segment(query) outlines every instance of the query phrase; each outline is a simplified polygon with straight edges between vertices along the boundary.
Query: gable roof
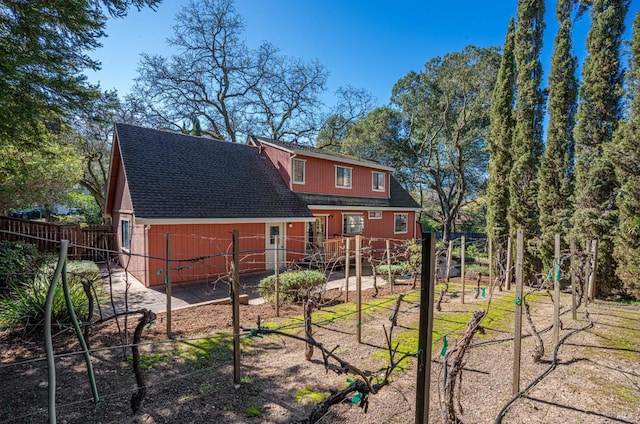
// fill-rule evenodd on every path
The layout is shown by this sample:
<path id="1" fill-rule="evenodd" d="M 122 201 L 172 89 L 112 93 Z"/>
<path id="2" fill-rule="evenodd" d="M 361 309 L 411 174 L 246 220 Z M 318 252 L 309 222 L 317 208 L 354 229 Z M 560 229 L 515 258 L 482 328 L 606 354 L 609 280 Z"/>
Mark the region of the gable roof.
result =
<path id="1" fill-rule="evenodd" d="M 123 124 L 115 124 L 115 135 L 128 185 L 134 212 L 139 219 L 217 219 L 252 218 L 312 218 L 312 214 L 300 198 L 290 190 L 267 158 L 260 155 L 258 149 L 252 146 Z"/>
<path id="2" fill-rule="evenodd" d="M 347 164 L 362 166 L 393 172 L 395 169 L 377 162 L 353 156 L 327 150 L 320 149 L 312 146 L 302 145 L 254 136 L 249 136 L 248 141 L 258 146 L 264 144 L 272 146 L 293 154 L 319 158 Z"/>

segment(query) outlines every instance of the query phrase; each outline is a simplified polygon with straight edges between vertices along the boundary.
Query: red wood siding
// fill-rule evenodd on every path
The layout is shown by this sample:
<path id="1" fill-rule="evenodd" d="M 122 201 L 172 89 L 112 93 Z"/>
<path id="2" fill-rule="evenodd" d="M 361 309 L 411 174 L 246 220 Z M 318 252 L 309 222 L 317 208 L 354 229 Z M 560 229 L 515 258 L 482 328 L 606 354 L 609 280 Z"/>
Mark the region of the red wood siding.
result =
<path id="1" fill-rule="evenodd" d="M 306 156 L 299 154 L 295 157 L 305 161 L 305 184 L 291 184 L 290 154 L 280 149 L 264 144 L 264 151 L 276 168 L 286 183 L 296 192 L 331 194 L 349 196 L 360 196 L 380 198 L 389 198 L 389 172 L 384 170 L 349 164 L 344 164 L 337 161 Z M 352 168 L 352 187 L 348 189 L 336 187 L 336 165 Z M 385 173 L 385 191 L 374 191 L 372 187 L 372 175 L 373 171 Z"/>
<path id="2" fill-rule="evenodd" d="M 328 238 L 334 238 L 344 236 L 353 236 L 351 235 L 343 234 L 342 219 L 343 214 L 357 214 L 362 213 L 364 217 L 364 231 L 361 236 L 369 238 L 392 239 L 400 239 L 405 240 L 415 238 L 415 211 L 403 211 L 383 210 L 381 219 L 369 219 L 368 213 L 368 209 L 343 211 L 345 210 L 315 210 L 311 209 L 312 213 L 316 216 L 327 216 L 326 222 Z M 394 234 L 394 213 L 405 213 L 408 215 L 407 226 L 407 233 L 403 234 Z"/>
<path id="3" fill-rule="evenodd" d="M 306 182 L 304 185 L 298 184 L 293 184 L 293 190 L 297 192 L 316 193 L 322 193 L 347 196 L 359 196 L 381 198 L 387 198 L 389 193 L 388 189 L 389 179 L 388 172 L 376 169 L 348 164 L 342 164 L 334 161 L 310 157 L 303 157 L 299 155 L 298 157 L 306 160 L 305 173 Z M 336 165 L 346 167 L 352 169 L 352 187 L 348 189 L 336 187 Z M 372 186 L 372 171 L 381 172 L 385 173 L 385 192 L 373 191 Z"/>
<path id="4" fill-rule="evenodd" d="M 264 152 L 274 165 L 285 182 L 290 186 L 290 172 L 291 174 L 290 165 L 290 154 L 280 149 L 275 148 L 267 145 L 263 145 Z"/>
<path id="5" fill-rule="evenodd" d="M 171 233 L 171 282 L 181 282 L 203 280 L 215 281 L 218 277 L 229 273 L 232 259 L 232 230 L 239 230 L 240 272 L 265 270 L 265 223 L 246 223 L 244 224 L 219 224 L 152 225 L 148 231 L 149 267 L 148 273 L 149 277 L 147 285 L 157 285 L 164 284 L 167 233 Z M 301 259 L 304 251 L 304 223 L 292 223 L 285 228 L 286 238 L 287 262 Z"/>

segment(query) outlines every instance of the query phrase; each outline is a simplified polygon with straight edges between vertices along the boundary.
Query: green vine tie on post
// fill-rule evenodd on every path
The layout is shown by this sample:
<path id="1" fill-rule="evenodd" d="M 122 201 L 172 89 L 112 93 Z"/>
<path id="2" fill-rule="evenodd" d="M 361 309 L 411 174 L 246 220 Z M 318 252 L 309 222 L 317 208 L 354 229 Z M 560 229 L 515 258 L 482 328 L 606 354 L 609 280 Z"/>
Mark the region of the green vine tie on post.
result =
<path id="1" fill-rule="evenodd" d="M 56 283 L 59 278 L 66 263 L 66 256 L 68 248 L 68 240 L 61 240 L 59 259 L 47 293 L 45 304 L 44 328 L 45 334 L 45 344 L 48 372 L 48 402 L 49 424 L 56 424 L 56 407 L 55 403 L 56 393 L 56 377 L 54 356 L 52 342 L 51 321 L 52 323 L 52 306 Z"/>
<path id="2" fill-rule="evenodd" d="M 79 342 L 82 348 L 83 353 L 87 366 L 87 370 L 90 382 L 93 397 L 96 404 L 99 400 L 99 396 L 97 390 L 94 371 L 92 365 L 86 342 L 84 338 L 74 310 L 69 291 L 66 269 L 66 264 L 67 260 L 65 251 L 65 256 L 63 260 L 62 279 L 65 302 L 74 328 Z"/>
<path id="3" fill-rule="evenodd" d="M 442 355 L 440 356 L 445 356 L 447 351 L 448 346 L 448 342 L 446 334 L 444 337 L 443 335 L 443 347 L 440 354 Z"/>
<path id="4" fill-rule="evenodd" d="M 484 288 L 481 288 L 481 298 L 484 299 L 486 298 L 486 287 L 482 287 Z"/>

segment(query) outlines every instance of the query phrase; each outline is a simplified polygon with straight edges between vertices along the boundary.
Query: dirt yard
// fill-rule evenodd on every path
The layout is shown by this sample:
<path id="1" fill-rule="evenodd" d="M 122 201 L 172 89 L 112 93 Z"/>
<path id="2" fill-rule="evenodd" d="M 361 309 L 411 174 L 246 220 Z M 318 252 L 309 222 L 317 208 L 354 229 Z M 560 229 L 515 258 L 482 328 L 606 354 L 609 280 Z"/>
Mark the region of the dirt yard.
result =
<path id="1" fill-rule="evenodd" d="M 234 384 L 230 306 L 209 305 L 176 312 L 172 317 L 174 339 L 166 339 L 166 320 L 162 314 L 143 332 L 142 363 L 147 393 L 140 412 L 132 414 L 130 400 L 137 384 L 131 366 L 131 348 L 115 347 L 125 343 L 114 321 L 90 329 L 89 341 L 100 401 L 94 404 L 82 355 L 65 354 L 79 349 L 72 332 L 66 331 L 55 336 L 57 382 L 56 413 L 58 423 L 303 423 L 320 400 L 346 387 L 357 377 L 339 373 L 325 369 L 322 356 L 316 348 L 311 362 L 305 359 L 305 343 L 286 337 L 268 334 L 259 336 L 243 330 L 240 384 Z M 484 334 L 476 332 L 464 357 L 461 378 L 455 383 L 460 390 L 458 416 L 464 423 L 494 423 L 500 414 L 504 423 L 640 423 L 640 306 L 598 301 L 579 308 L 576 320 L 571 319 L 570 294 L 561 295 L 561 339 L 555 364 L 552 340 L 553 303 L 546 291 L 528 297 L 533 321 L 544 342 L 545 353 L 540 363 L 533 363 L 530 355 L 534 344 L 523 316 L 523 329 L 520 390 L 535 380 L 541 380 L 501 414 L 503 408 L 512 397 L 514 292 L 486 290 L 486 298 L 475 298 L 475 287 L 468 287 L 462 305 L 460 285 L 453 282 L 443 299 L 440 311 L 434 311 L 434 324 L 429 423 L 443 423 L 443 336 L 447 336 L 447 352 L 455 348 L 477 308 L 490 311 L 481 324 Z M 397 285 L 393 296 L 386 286 L 374 299 L 372 291 L 363 292 L 362 343 L 357 342 L 353 304 L 344 306 L 338 293 L 327 293 L 327 305 L 314 312 L 314 338 L 346 362 L 376 377 L 389 365 L 383 327 L 389 329 L 397 292 L 406 292 L 392 336 L 400 353 L 417 354 L 420 291 Z M 47 369 L 42 336 L 0 332 L 1 369 L 0 423 L 45 423 L 48 416 Z M 319 423 L 411 423 L 415 421 L 417 360 L 412 356 L 395 370 L 388 385 L 368 397 L 367 409 L 349 399 L 330 408 Z M 283 308 L 281 318 L 275 318 L 271 305 L 241 306 L 241 324 L 247 330 L 256 328 L 258 319 L 289 334 L 304 336 L 301 306 Z M 132 316 L 127 327 L 131 337 L 138 318 Z"/>

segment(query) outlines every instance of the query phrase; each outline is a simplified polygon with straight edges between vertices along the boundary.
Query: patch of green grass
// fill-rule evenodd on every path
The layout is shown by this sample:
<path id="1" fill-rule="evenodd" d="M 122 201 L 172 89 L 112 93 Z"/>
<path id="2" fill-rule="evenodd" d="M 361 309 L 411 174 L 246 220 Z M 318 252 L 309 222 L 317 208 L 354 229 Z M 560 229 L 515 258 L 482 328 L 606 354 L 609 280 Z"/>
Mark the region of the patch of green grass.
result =
<path id="1" fill-rule="evenodd" d="M 139 364 L 141 369 L 146 371 L 151 369 L 155 367 L 159 362 L 168 359 L 168 354 L 162 354 L 158 353 L 148 354 L 140 353 L 140 359 Z M 133 357 L 129 356 L 127 359 L 128 362 L 131 366 L 133 363 Z"/>
<path id="2" fill-rule="evenodd" d="M 245 415 L 248 417 L 260 417 L 261 415 L 261 411 L 259 407 L 255 406 L 250 406 L 245 409 Z"/>
<path id="3" fill-rule="evenodd" d="M 312 402 L 317 404 L 323 401 L 329 397 L 329 393 L 323 392 L 317 392 L 308 386 L 306 386 L 298 391 L 295 396 L 295 401 L 298 403 Z"/>
<path id="4" fill-rule="evenodd" d="M 611 407 L 624 408 L 637 405 L 640 403 L 640 393 L 637 389 L 627 386 L 625 386 L 597 376 L 591 376 L 587 379 L 595 385 L 594 394 L 599 393 L 603 399 L 607 399 Z"/>
<path id="5" fill-rule="evenodd" d="M 199 366 L 204 366 L 213 361 L 220 361 L 231 360 L 232 357 L 233 335 L 227 332 L 221 332 L 210 337 L 194 340 L 182 341 L 178 352 L 179 356 L 187 362 L 193 363 Z M 248 343 L 245 341 L 240 343 Z"/>

